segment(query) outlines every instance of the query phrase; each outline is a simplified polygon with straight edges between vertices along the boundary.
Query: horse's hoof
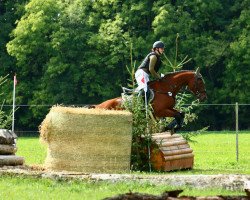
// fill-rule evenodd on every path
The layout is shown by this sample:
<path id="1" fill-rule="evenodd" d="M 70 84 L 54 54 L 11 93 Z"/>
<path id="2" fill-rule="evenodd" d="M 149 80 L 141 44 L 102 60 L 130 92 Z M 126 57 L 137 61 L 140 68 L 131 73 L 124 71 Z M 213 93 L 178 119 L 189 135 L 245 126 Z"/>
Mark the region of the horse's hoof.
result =
<path id="1" fill-rule="evenodd" d="M 171 135 L 175 134 L 175 133 L 174 129 L 171 129 L 170 132 Z"/>

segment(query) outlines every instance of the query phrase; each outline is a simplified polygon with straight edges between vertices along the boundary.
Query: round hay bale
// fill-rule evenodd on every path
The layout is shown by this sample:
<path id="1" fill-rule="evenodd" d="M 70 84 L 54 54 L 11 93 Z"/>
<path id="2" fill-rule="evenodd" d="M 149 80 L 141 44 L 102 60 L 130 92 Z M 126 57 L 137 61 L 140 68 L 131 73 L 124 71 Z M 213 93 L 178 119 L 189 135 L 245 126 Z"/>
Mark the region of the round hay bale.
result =
<path id="1" fill-rule="evenodd" d="M 52 108 L 40 126 L 40 138 L 48 144 L 47 156 L 45 162 L 45 167 L 52 170 L 60 170 L 84 172 L 88 173 L 93 172 L 112 173 L 129 171 L 130 167 L 131 146 L 132 140 L 132 114 L 126 111 L 120 111 L 95 109 L 64 107 L 58 106 Z"/>

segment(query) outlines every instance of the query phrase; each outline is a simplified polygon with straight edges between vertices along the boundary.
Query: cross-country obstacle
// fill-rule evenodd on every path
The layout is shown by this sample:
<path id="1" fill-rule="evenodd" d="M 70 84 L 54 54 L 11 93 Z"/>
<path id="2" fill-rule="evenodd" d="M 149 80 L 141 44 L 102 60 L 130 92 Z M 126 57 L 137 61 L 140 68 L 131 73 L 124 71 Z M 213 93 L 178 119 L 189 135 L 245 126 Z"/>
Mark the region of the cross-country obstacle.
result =
<path id="1" fill-rule="evenodd" d="M 190 147 L 188 143 L 180 134 L 176 134 L 172 135 L 168 132 L 165 132 L 161 133 L 157 133 L 152 135 L 152 139 L 154 143 L 154 145 L 152 145 L 151 152 L 151 161 L 154 168 L 154 169 L 162 171 L 167 171 L 183 169 L 189 169 L 193 168 L 194 158 L 193 150 Z"/>
<path id="2" fill-rule="evenodd" d="M 9 130 L 5 129 L 0 129 L 0 166 L 10 166 L 23 165 L 24 161 L 24 158 L 19 156 L 16 156 L 15 154 L 17 150 L 16 141 L 17 137 L 15 133 Z"/>
<path id="3" fill-rule="evenodd" d="M 48 148 L 44 167 L 50 170 L 57 171 L 71 171 L 91 173 L 106 173 L 129 172 L 130 168 L 131 147 L 132 139 L 132 114 L 126 111 L 120 111 L 97 109 L 93 109 L 57 106 L 52 108 L 40 126 L 40 139 L 47 144 Z"/>

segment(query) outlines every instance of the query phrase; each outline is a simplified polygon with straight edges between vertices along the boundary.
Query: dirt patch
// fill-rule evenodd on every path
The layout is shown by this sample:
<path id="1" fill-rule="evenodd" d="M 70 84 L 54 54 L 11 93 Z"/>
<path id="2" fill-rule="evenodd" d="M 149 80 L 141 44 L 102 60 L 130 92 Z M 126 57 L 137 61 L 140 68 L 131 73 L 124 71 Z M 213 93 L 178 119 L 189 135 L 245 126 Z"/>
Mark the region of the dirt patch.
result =
<path id="1" fill-rule="evenodd" d="M 0 167 L 0 175 L 8 174 L 13 175 L 22 175 L 31 176 L 39 178 L 47 178 L 65 180 L 70 180 L 74 179 L 79 180 L 109 181 L 113 182 L 124 181 L 137 181 L 143 183 L 149 182 L 153 184 L 163 184 L 175 186 L 188 186 L 198 188 L 213 188 L 217 187 L 225 189 L 234 190 L 239 190 L 244 191 L 244 189 L 250 189 L 245 187 L 250 183 L 250 175 L 244 175 L 230 174 L 225 175 L 221 174 L 215 175 L 174 175 L 164 174 L 155 175 L 121 174 L 108 174 L 86 173 L 72 172 L 62 171 L 58 172 L 54 171 L 48 171 L 40 166 L 25 166 L 8 166 Z"/>

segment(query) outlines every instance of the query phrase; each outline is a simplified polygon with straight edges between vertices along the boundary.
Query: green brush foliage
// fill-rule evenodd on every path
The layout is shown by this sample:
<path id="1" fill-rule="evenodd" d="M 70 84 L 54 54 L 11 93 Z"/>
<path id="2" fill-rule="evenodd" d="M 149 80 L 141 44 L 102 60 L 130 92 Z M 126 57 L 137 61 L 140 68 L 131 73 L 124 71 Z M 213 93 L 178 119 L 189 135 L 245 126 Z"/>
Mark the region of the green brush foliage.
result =
<path id="1" fill-rule="evenodd" d="M 2 97 L 3 96 L 3 92 L 1 93 L 0 94 L 0 102 L 2 102 L 0 109 L 0 128 L 6 128 L 6 129 L 10 128 L 12 117 L 12 113 L 7 114 L 6 111 L 3 110 L 3 106 L 5 101 Z M 7 78 L 7 76 L 3 77 L 0 76 L 0 88 L 5 82 L 6 84 Z"/>

